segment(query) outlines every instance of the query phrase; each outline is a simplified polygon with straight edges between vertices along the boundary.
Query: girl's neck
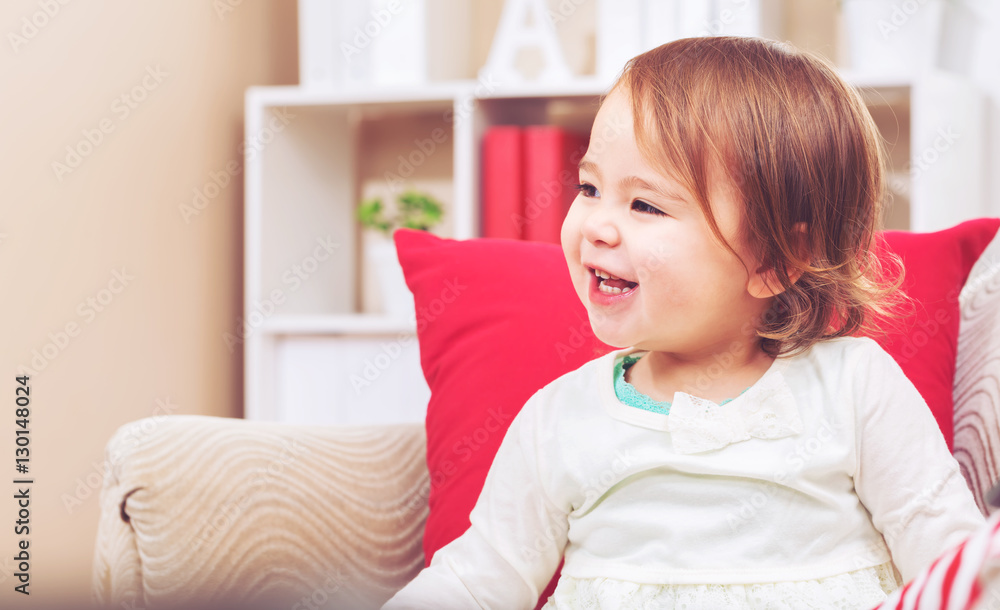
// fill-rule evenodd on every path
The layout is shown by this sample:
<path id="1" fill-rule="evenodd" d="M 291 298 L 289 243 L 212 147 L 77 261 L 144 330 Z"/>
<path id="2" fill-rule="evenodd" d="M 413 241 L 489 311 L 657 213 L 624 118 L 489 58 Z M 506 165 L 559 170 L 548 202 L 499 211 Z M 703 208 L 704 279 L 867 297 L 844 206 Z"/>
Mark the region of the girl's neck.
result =
<path id="1" fill-rule="evenodd" d="M 650 351 L 630 368 L 628 381 L 640 392 L 658 401 L 673 401 L 675 392 L 680 391 L 718 403 L 724 400 L 733 398 L 761 378 L 775 360 L 755 346 L 711 352 L 695 357 L 668 352 Z"/>

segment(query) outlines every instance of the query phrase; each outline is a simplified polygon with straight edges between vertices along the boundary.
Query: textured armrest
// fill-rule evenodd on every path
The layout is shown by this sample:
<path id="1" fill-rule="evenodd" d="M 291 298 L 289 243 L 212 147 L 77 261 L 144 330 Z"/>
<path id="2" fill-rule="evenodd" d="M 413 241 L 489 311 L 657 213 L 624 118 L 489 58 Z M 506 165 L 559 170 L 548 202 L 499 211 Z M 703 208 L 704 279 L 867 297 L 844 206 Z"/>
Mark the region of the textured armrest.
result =
<path id="1" fill-rule="evenodd" d="M 973 268 L 960 297 L 961 316 L 957 355 L 955 384 L 954 453 L 981 509 L 985 513 L 996 510 L 985 503 L 985 495 L 1000 478 L 1000 378 L 1000 233 L 987 247 Z"/>
<path id="2" fill-rule="evenodd" d="M 108 443 L 106 453 L 111 469 L 101 494 L 101 513 L 93 570 L 93 593 L 96 603 L 118 607 L 194 607 L 260 603 L 291 607 L 298 601 L 310 601 L 305 607 L 377 608 L 423 568 L 422 540 L 429 484 L 425 458 L 425 433 L 421 424 L 350 427 L 301 426 L 202 416 L 176 415 L 143 419 L 120 428 Z"/>

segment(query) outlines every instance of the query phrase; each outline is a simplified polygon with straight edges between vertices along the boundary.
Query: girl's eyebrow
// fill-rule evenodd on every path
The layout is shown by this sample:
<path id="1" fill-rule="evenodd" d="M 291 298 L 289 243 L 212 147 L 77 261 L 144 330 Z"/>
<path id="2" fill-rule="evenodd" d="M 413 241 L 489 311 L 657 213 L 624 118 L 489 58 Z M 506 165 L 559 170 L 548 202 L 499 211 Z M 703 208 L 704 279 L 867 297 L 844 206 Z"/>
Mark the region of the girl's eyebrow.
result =
<path id="1" fill-rule="evenodd" d="M 619 182 L 619 186 L 624 189 L 640 189 L 652 192 L 665 199 L 670 199 L 685 203 L 687 199 L 679 193 L 659 184 L 649 182 L 637 176 L 628 176 L 623 178 Z M 600 171 L 596 164 L 590 161 L 584 159 L 579 162 L 578 169 L 582 172 L 590 172 L 600 177 Z"/>
<path id="2" fill-rule="evenodd" d="M 655 183 L 650 183 L 636 176 L 626 176 L 619 183 L 622 188 L 636 188 L 652 192 L 662 198 L 666 199 L 675 200 L 679 202 L 686 202 L 685 198 L 679 194 Z"/>

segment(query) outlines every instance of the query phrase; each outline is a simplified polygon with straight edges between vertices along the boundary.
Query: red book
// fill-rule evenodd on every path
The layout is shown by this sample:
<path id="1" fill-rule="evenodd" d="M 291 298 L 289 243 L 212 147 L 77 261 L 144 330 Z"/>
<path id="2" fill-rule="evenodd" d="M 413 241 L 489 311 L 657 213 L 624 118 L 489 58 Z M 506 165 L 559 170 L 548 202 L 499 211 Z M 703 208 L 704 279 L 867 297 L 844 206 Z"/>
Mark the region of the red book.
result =
<path id="1" fill-rule="evenodd" d="M 521 239 L 521 224 L 516 221 L 523 213 L 523 179 L 522 175 L 523 129 L 519 126 L 500 125 L 488 128 L 483 136 L 482 143 L 481 188 L 481 211 L 482 229 L 481 233 L 483 237 Z"/>
<path id="2" fill-rule="evenodd" d="M 524 129 L 524 203 L 520 222 L 523 240 L 560 244 L 561 227 L 569 208 L 577 194 L 575 187 L 578 182 L 578 163 L 585 153 L 587 146 L 587 136 L 555 126 L 529 126 Z"/>

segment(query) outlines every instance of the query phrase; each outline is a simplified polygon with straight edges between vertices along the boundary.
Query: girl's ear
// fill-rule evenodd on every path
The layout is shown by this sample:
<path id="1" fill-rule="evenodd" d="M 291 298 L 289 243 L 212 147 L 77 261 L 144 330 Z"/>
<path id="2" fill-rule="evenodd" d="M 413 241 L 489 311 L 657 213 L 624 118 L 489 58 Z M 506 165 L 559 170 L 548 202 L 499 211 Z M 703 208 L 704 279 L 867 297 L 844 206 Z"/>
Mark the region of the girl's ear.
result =
<path id="1" fill-rule="evenodd" d="M 784 290 L 775 270 L 769 267 L 761 266 L 752 273 L 748 281 L 747 288 L 748 293 L 755 298 L 765 299 L 781 294 Z M 797 251 L 800 260 L 809 261 L 808 251 L 807 228 L 805 223 L 799 222 L 794 225 L 792 238 L 793 244 Z M 789 271 L 789 280 L 792 285 L 798 280 L 802 273 L 802 269 L 794 268 Z"/>

